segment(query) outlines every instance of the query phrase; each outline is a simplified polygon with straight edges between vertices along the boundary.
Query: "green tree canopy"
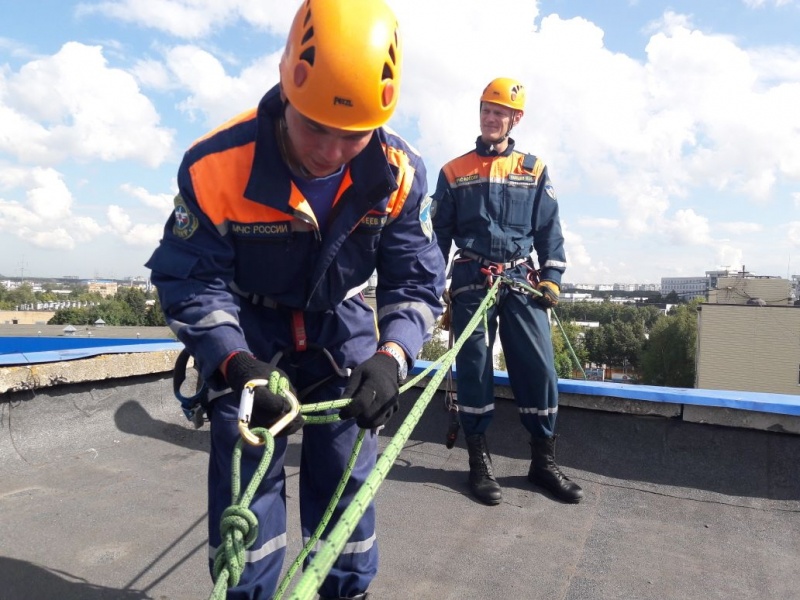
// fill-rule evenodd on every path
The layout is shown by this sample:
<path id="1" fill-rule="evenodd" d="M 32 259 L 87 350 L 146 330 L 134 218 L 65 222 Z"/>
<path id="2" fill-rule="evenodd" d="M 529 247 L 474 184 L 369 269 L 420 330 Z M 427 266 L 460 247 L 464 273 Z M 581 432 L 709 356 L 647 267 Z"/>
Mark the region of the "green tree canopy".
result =
<path id="1" fill-rule="evenodd" d="M 694 301 L 690 303 L 677 306 L 665 317 L 656 323 L 641 353 L 640 368 L 642 382 L 648 384 L 675 387 L 694 387 L 696 370 L 697 307 L 700 301 Z"/>

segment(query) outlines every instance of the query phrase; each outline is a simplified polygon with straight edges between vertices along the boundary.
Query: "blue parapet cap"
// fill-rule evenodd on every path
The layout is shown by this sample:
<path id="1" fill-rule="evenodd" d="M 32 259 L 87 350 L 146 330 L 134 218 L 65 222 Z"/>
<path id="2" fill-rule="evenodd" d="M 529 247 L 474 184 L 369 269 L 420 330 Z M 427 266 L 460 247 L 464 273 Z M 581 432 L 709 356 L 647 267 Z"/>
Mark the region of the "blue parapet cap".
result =
<path id="1" fill-rule="evenodd" d="M 629 400 L 726 408 L 789 415 L 800 416 L 800 395 L 777 394 L 760 392 L 679 388 L 581 380 L 559 379 L 558 385 L 559 393 L 592 396 L 601 396 Z M 507 372 L 494 370 L 495 385 L 506 386 L 510 385 Z M 409 375 L 417 375 L 432 364 L 428 361 L 417 361 Z M 457 380 L 457 372 L 454 364 L 453 369 L 453 378 Z"/>
<path id="2" fill-rule="evenodd" d="M 74 338 L 30 338 L 10 338 L 0 338 L 0 366 L 9 366 L 56 362 L 81 359 L 104 354 L 134 353 L 175 350 L 183 350 L 184 344 L 171 339 L 146 339 Z"/>

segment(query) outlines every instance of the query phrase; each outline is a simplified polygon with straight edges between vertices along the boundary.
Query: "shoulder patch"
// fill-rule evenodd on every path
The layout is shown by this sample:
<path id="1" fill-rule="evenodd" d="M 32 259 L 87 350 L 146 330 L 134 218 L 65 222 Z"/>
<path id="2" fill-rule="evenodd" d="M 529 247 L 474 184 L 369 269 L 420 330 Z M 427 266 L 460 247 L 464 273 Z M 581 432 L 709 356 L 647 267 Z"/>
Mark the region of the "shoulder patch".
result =
<path id="1" fill-rule="evenodd" d="M 556 193 L 553 185 L 549 178 L 545 182 L 544 190 L 547 194 L 552 200 L 557 201 Z"/>
<path id="2" fill-rule="evenodd" d="M 431 196 L 426 196 L 422 201 L 420 205 L 420 211 L 419 215 L 421 228 L 428 241 L 431 242 L 433 238 L 432 213 L 432 206 L 433 202 Z"/>
<path id="3" fill-rule="evenodd" d="M 184 240 L 190 238 L 197 229 L 199 222 L 197 216 L 191 212 L 180 194 L 177 194 L 174 200 L 174 222 L 172 230 L 173 234 L 177 237 Z"/>

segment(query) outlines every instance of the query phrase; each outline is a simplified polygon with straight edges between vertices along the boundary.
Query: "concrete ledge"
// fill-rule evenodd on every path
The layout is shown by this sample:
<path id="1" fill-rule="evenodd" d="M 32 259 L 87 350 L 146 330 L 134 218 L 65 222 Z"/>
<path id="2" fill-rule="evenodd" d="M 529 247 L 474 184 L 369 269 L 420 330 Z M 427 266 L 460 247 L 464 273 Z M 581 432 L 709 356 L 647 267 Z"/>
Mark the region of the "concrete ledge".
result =
<path id="1" fill-rule="evenodd" d="M 685 421 L 785 433 L 800 434 L 800 396 L 724 390 L 712 390 L 650 386 L 605 382 L 559 379 L 559 401 L 562 405 L 591 410 L 681 419 Z M 513 399 L 507 372 L 495 370 L 494 374 L 495 384 L 495 397 Z M 410 375 L 418 375 L 432 364 L 427 361 L 418 361 Z M 422 379 L 417 387 L 426 387 L 430 375 Z M 457 374 L 454 368 L 453 375 L 454 384 L 457 391 Z M 446 380 L 439 387 L 440 391 L 448 388 Z"/>
<path id="2" fill-rule="evenodd" d="M 587 381 L 559 380 L 560 403 L 565 406 L 591 410 L 680 419 L 689 422 L 721 425 L 800 435 L 800 397 L 775 394 L 669 388 Z M 92 382 L 171 372 L 182 345 L 174 344 L 175 348 L 146 352 L 135 352 L 106 354 L 73 360 L 5 367 L 0 367 L 0 393 L 23 391 L 68 384 Z M 499 398 L 513 399 L 507 372 L 495 371 L 495 395 Z M 430 363 L 419 361 L 412 371 L 412 376 L 421 373 Z M 425 387 L 431 378 L 425 377 L 416 387 Z M 439 385 L 440 391 L 448 388 L 446 380 Z"/>
<path id="3" fill-rule="evenodd" d="M 771 413 L 722 408 L 713 408 L 701 406 L 685 405 L 683 412 L 683 421 L 705 424 L 710 424 L 759 430 L 800 435 L 800 418 L 796 417 Z"/>
<path id="4" fill-rule="evenodd" d="M 53 386 L 154 374 L 172 371 L 180 349 L 149 352 L 140 352 L 105 354 L 89 358 L 66 361 L 5 367 L 0 368 L 0 393 L 30 390 Z"/>

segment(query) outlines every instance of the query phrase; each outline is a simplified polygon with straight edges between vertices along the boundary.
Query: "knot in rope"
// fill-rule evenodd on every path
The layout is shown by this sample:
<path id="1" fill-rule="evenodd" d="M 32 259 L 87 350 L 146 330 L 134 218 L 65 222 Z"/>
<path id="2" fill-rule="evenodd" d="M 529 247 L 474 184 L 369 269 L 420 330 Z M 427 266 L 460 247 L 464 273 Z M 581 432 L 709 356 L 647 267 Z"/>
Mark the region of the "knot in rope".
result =
<path id="1" fill-rule="evenodd" d="M 258 520 L 254 513 L 247 508 L 239 505 L 229 506 L 223 513 L 220 528 L 224 543 L 217 549 L 214 562 L 214 574 L 216 579 L 225 569 L 230 574 L 230 586 L 237 585 L 246 563 L 245 552 L 255 541 L 258 531 Z"/>

